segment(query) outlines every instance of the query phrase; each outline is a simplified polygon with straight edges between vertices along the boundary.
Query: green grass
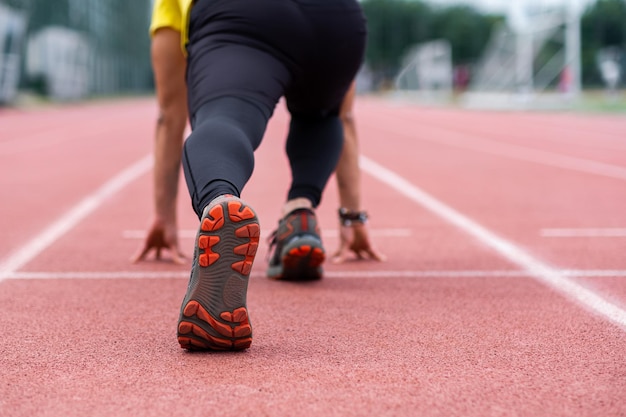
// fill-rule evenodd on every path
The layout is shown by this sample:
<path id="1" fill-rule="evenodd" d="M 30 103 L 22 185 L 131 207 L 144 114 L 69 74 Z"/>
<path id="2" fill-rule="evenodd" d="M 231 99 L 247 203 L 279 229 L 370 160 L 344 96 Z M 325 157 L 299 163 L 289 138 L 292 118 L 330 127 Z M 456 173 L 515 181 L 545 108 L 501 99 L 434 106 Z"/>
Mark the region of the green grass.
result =
<path id="1" fill-rule="evenodd" d="M 582 96 L 579 101 L 572 106 L 572 110 L 587 112 L 612 113 L 626 113 L 626 90 L 620 90 L 610 96 L 606 91 L 598 90 L 588 90 L 583 92 Z"/>

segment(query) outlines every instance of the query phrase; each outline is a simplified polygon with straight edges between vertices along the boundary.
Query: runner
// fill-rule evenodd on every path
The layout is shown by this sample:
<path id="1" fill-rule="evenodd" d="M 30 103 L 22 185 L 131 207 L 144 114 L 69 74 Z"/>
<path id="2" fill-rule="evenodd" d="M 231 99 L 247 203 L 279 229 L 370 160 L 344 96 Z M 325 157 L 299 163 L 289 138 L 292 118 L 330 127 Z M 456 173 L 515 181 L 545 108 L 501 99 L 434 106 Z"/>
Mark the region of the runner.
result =
<path id="1" fill-rule="evenodd" d="M 341 104 L 362 61 L 366 32 L 364 16 L 356 0 L 342 0 L 331 4 L 322 1 L 294 0 L 285 3 L 268 0 L 252 5 L 242 1 L 216 1 L 197 1 L 192 8 L 187 3 L 178 8 L 179 16 L 160 4 L 155 5 L 154 36 L 152 53 L 158 90 L 160 80 L 176 77 L 178 83 L 182 78 L 180 60 L 174 59 L 157 68 L 164 55 L 158 44 L 172 45 L 177 31 L 187 53 L 187 84 L 192 133 L 184 145 L 183 166 L 193 206 L 201 221 L 195 248 L 190 284 L 181 309 L 178 331 L 180 345 L 189 349 L 246 349 L 250 344 L 252 335 L 246 306 L 247 282 L 259 241 L 259 224 L 253 209 L 238 197 L 252 174 L 255 150 L 259 145 L 277 101 L 284 95 L 291 115 L 291 123 L 286 148 L 292 172 L 292 182 L 273 244 L 275 252 L 267 273 L 271 278 L 292 280 L 317 279 L 322 276 L 321 265 L 326 256 L 319 234 L 315 213 L 326 184 L 341 154 L 343 130 L 339 115 Z M 168 192 L 155 191 L 156 208 L 165 207 L 169 215 L 155 221 L 145 246 L 134 259 L 142 259 L 152 246 L 159 250 L 169 245 L 176 263 L 181 261 L 176 235 L 175 199 L 177 176 L 169 176 L 169 197 L 163 205 L 158 204 Z M 345 208 L 339 212 L 344 226 L 355 233 L 342 233 L 342 243 L 361 256 L 360 248 L 375 259 L 383 259 L 368 244 L 365 213 Z M 169 126 L 182 141 L 181 126 L 168 118 L 168 93 L 177 90 L 164 88 L 158 94 L 162 112 L 157 133 L 157 148 L 160 136 L 166 138 Z M 166 164 L 155 164 L 155 188 L 161 187 Z M 179 28 L 168 26 L 167 20 L 158 18 L 165 10 L 170 22 L 182 22 Z M 345 251 L 340 248 L 335 258 L 338 263 L 345 259 Z"/>

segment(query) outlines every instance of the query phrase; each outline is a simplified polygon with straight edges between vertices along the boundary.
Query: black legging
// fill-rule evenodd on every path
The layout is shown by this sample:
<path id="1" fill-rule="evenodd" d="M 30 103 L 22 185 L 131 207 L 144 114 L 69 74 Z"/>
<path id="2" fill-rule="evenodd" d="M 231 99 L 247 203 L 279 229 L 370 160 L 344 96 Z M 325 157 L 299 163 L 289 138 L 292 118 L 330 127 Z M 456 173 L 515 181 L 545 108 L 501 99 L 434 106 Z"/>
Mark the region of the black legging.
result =
<path id="1" fill-rule="evenodd" d="M 197 0 L 192 9 L 189 32 L 187 81 L 192 133 L 185 143 L 183 164 L 194 210 L 200 216 L 204 207 L 217 196 L 224 194 L 240 195 L 252 173 L 254 165 L 254 152 L 261 142 L 268 121 L 280 97 L 284 95 L 292 118 L 286 144 L 286 150 L 292 171 L 292 183 L 286 198 L 306 197 L 317 207 L 327 182 L 335 168 L 341 152 L 343 133 L 338 115 L 341 102 L 363 59 L 366 35 L 365 20 L 358 2 L 353 0 Z"/>

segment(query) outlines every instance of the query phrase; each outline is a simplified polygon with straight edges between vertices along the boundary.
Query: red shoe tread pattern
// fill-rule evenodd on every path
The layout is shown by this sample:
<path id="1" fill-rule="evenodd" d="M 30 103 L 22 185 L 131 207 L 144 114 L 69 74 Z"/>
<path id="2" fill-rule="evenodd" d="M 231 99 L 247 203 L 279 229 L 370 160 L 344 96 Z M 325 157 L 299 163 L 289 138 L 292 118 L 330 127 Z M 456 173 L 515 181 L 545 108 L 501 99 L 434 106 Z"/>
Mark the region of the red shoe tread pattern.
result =
<path id="1" fill-rule="evenodd" d="M 220 313 L 220 320 L 215 319 L 198 301 L 191 299 L 184 307 L 182 313 L 185 318 L 195 318 L 205 323 L 220 336 L 210 334 L 198 325 L 190 321 L 180 320 L 178 327 L 178 340 L 181 347 L 190 350 L 242 350 L 250 347 L 252 340 L 252 332 L 246 307 L 241 307 L 231 311 L 224 311 Z M 234 253 L 245 258 L 232 264 L 231 268 L 238 273 L 245 276 L 249 276 L 259 244 L 260 234 L 260 228 L 258 223 L 249 223 L 235 230 L 235 235 L 240 238 L 248 238 L 250 241 L 234 248 Z M 220 257 L 218 253 L 213 252 L 212 248 L 221 240 L 219 236 L 200 235 L 197 242 L 199 250 L 198 263 L 203 268 L 209 267 L 217 262 Z M 205 217 L 201 224 L 201 230 L 205 232 L 216 232 L 224 226 L 226 221 L 224 215 L 222 204 L 217 204 L 208 212 L 209 216 Z M 237 201 L 229 201 L 227 205 L 228 218 L 231 222 L 236 223 L 254 218 L 255 214 L 250 208 Z"/>
<path id="2" fill-rule="evenodd" d="M 325 259 L 325 253 L 319 248 L 313 248 L 309 245 L 303 245 L 292 249 L 283 257 L 283 263 L 285 268 L 295 268 L 299 266 L 303 260 L 308 259 L 308 267 L 315 268 L 321 265 Z"/>

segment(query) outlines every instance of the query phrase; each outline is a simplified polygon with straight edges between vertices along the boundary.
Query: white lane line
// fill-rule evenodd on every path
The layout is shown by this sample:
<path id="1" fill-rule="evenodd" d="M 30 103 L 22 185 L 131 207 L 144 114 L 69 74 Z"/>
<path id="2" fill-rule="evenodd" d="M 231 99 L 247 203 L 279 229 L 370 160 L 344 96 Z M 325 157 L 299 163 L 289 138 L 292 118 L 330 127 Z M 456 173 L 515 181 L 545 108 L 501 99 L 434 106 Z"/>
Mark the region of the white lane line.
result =
<path id="1" fill-rule="evenodd" d="M 67 128 L 63 128 L 55 131 L 48 131 L 35 135 L 26 138 L 22 136 L 15 139 L 3 142 L 0 143 L 0 155 L 12 155 L 18 153 L 37 150 L 43 148 L 49 148 L 61 143 L 74 139 L 74 138 L 67 134 Z"/>
<path id="2" fill-rule="evenodd" d="M 67 127 L 55 129 L 50 129 L 25 136 L 23 135 L 11 140 L 0 142 L 0 155 L 12 155 L 18 153 L 33 151 L 52 147 L 59 144 L 77 139 L 77 136 L 67 135 Z M 83 141 L 102 137 L 103 135 L 110 134 L 115 128 L 120 129 L 115 125 L 110 125 L 94 123 L 102 126 L 97 130 L 91 131 L 91 133 L 85 133 L 80 135 L 80 140 Z M 99 120 L 105 116 L 102 116 Z"/>
<path id="3" fill-rule="evenodd" d="M 626 237 L 626 228 L 545 228 L 540 230 L 540 235 L 543 237 Z"/>
<path id="4" fill-rule="evenodd" d="M 465 134 L 456 131 L 430 126 L 421 126 L 419 137 L 414 133 L 410 133 L 397 127 L 394 123 L 385 124 L 385 130 L 401 136 L 452 146 L 469 150 L 507 157 L 513 159 L 536 163 L 544 165 L 622 180 L 626 180 L 626 167 L 604 163 L 591 160 L 563 155 L 551 152 L 513 144 L 499 142 L 494 140 L 481 138 L 473 135 Z"/>
<path id="5" fill-rule="evenodd" d="M 412 233 L 411 229 L 403 228 L 383 228 L 377 229 L 373 228 L 369 230 L 370 236 L 379 237 L 411 237 Z M 125 239 L 144 239 L 147 234 L 147 230 L 124 230 L 121 236 Z M 195 238 L 197 230 L 185 229 L 181 229 L 178 233 L 178 238 Z M 336 229 L 327 229 L 322 231 L 322 237 L 335 238 L 339 236 L 339 231 Z M 270 236 L 273 230 L 266 229 L 262 229 L 261 234 L 263 236 Z"/>
<path id="6" fill-rule="evenodd" d="M 370 175 L 393 188 L 406 197 L 419 204 L 439 217 L 475 238 L 498 253 L 506 259 L 530 273 L 533 277 L 608 319 L 622 327 L 626 327 L 626 311 L 594 292 L 569 279 L 558 270 L 538 260 L 520 248 L 426 193 L 402 177 L 364 156 L 360 156 L 360 162 L 361 168 Z"/>
<path id="7" fill-rule="evenodd" d="M 513 270 L 452 270 L 430 271 L 384 270 L 351 270 L 349 271 L 325 271 L 324 278 L 432 278 L 471 278 L 475 277 L 482 278 L 523 277 L 528 277 L 529 273 L 525 271 Z M 9 279 L 23 280 L 72 279 L 154 279 L 189 278 L 189 271 L 169 271 L 165 272 L 147 271 L 138 272 L 134 271 L 119 271 L 115 272 L 16 272 L 10 275 Z M 253 278 L 265 277 L 265 273 L 261 271 L 254 271 L 249 275 Z"/>
<path id="8" fill-rule="evenodd" d="M 366 279 L 382 278 L 386 279 L 403 278 L 413 278 L 417 279 L 430 278 L 527 278 L 532 276 L 531 271 L 514 270 L 412 270 L 349 270 L 345 271 L 326 271 L 323 278 L 353 278 Z M 46 272 L 14 272 L 7 275 L 6 279 L 17 280 L 44 280 L 61 279 L 68 280 L 79 279 L 83 280 L 96 279 L 189 279 L 189 270 L 183 271 L 122 271 Z M 586 278 L 618 277 L 616 278 L 626 277 L 626 270 L 559 270 L 558 273 L 564 276 Z M 261 278 L 266 276 L 263 271 L 253 271 L 250 277 Z"/>
<path id="9" fill-rule="evenodd" d="M 6 278 L 35 258 L 44 250 L 94 211 L 108 198 L 116 193 L 134 180 L 148 171 L 152 165 L 153 158 L 151 154 L 144 157 L 127 168 L 106 183 L 93 193 L 85 198 L 70 210 L 32 239 L 0 263 L 0 281 Z"/>

